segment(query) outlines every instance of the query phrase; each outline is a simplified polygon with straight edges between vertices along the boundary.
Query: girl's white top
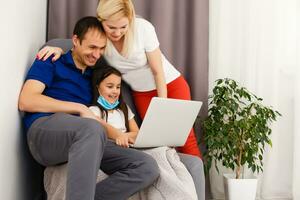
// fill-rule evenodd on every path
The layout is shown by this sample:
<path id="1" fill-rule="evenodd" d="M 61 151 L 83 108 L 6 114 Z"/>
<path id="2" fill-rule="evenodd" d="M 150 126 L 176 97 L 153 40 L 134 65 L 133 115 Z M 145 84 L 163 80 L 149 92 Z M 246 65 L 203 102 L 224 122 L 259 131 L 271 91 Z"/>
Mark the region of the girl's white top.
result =
<path id="1" fill-rule="evenodd" d="M 120 130 L 125 133 L 126 132 L 127 132 L 125 124 L 125 117 L 123 111 L 119 109 L 115 109 L 111 111 L 113 112 L 108 112 L 107 123 L 116 128 Z M 95 106 L 92 106 L 88 108 L 97 116 L 101 118 L 101 111 L 99 107 Z M 134 115 L 129 107 L 127 105 L 128 111 L 128 120 L 132 119 L 134 116 Z M 104 120 L 106 119 L 105 117 Z M 105 113 L 104 114 L 105 116 Z"/>

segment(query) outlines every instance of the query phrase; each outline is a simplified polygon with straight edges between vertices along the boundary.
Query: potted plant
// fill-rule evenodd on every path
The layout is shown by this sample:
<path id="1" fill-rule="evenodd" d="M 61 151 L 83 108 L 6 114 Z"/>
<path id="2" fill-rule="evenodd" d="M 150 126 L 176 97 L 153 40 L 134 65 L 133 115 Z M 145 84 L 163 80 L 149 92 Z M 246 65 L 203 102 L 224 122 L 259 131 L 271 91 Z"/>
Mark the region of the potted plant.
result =
<path id="1" fill-rule="evenodd" d="M 240 86 L 237 82 L 231 79 L 225 78 L 216 81 L 216 85 L 213 89 L 213 94 L 209 96 L 209 105 L 208 116 L 204 121 L 203 125 L 205 133 L 204 140 L 207 147 L 207 152 L 205 153 L 206 163 L 206 173 L 211 167 L 213 162 L 215 162 L 215 166 L 218 173 L 219 173 L 217 162 L 220 162 L 224 167 L 232 169 L 235 173 L 234 178 L 237 180 L 241 180 L 241 175 L 243 167 L 245 166 L 252 170 L 253 173 L 258 173 L 263 171 L 263 155 L 266 145 L 272 146 L 270 135 L 272 131 L 269 124 L 277 119 L 276 118 L 282 114 L 269 107 L 262 105 L 262 99 L 256 96 L 245 88 Z M 228 183 L 225 183 L 225 194 L 227 198 L 231 199 L 227 191 Z M 254 198 L 252 193 L 251 199 L 255 199 L 256 187 L 256 182 L 255 185 Z M 239 189 L 238 193 L 242 195 L 247 194 Z M 239 196 L 236 198 L 246 200 L 246 197 Z M 229 178 L 227 174 L 224 180 Z"/>

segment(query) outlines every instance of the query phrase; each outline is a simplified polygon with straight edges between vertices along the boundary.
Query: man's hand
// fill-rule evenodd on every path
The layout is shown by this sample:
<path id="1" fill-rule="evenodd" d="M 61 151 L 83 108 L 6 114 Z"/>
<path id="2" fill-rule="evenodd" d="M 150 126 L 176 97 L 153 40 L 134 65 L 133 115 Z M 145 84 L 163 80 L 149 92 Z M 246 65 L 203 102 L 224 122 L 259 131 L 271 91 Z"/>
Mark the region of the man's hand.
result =
<path id="1" fill-rule="evenodd" d="M 96 116 L 95 115 L 87 106 L 83 105 L 82 105 L 80 109 L 79 116 L 80 114 L 80 117 L 93 119 L 99 121 L 101 124 L 100 118 Z"/>

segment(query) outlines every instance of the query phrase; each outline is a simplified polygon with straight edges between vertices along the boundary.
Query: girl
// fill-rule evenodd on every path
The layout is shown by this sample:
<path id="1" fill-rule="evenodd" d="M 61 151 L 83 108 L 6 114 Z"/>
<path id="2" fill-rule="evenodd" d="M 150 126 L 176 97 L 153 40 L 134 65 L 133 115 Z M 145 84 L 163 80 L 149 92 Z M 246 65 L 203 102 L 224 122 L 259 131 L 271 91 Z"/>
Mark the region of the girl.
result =
<path id="1" fill-rule="evenodd" d="M 189 86 L 184 78 L 166 58 L 160 51 L 159 44 L 155 30 L 152 24 L 144 19 L 136 17 L 133 3 L 129 0 L 100 0 L 97 10 L 98 18 L 102 23 L 108 39 L 106 49 L 104 55 L 109 64 L 119 70 L 122 74 L 122 79 L 130 85 L 133 92 L 134 101 L 138 112 L 143 119 L 151 100 L 155 96 L 168 98 L 183 99 L 190 100 L 191 98 Z M 193 128 L 184 146 L 177 149 L 183 153 L 194 155 L 202 157 L 198 147 Z M 60 48 L 46 47 L 38 53 L 38 57 L 46 59 L 54 53 L 54 60 L 58 58 L 62 52 Z"/>
<path id="2" fill-rule="evenodd" d="M 100 122 L 106 129 L 108 138 L 115 141 L 116 144 L 126 148 L 135 142 L 139 129 L 134 119 L 134 115 L 129 107 L 125 103 L 122 98 L 121 91 L 121 73 L 116 69 L 107 65 L 103 65 L 94 69 L 92 78 L 93 96 L 93 106 L 89 107 L 96 116 L 100 118 Z M 178 175 L 173 171 L 168 173 L 164 172 L 161 172 L 160 177 L 160 181 L 158 185 L 155 185 L 156 189 L 164 191 L 163 187 L 172 183 L 166 182 L 173 179 L 172 185 L 175 184 L 173 189 L 172 186 L 168 186 L 169 191 L 162 194 L 172 195 L 175 191 L 172 191 L 175 188 L 177 193 L 178 188 L 175 187 L 182 183 L 190 183 L 188 179 L 185 178 L 184 174 L 188 172 L 182 169 L 182 166 L 177 164 L 175 168 L 183 174 Z M 194 169 L 189 169 L 189 172 L 192 176 L 193 180 L 191 187 L 194 187 L 194 181 L 196 184 L 195 191 L 197 191 L 199 196 L 203 191 L 199 186 L 204 184 L 199 184 L 202 177 L 201 178 L 202 164 L 198 157 L 181 154 L 178 155 L 181 161 L 192 165 Z M 161 165 L 164 170 L 169 169 L 164 160 L 158 156 L 157 164 Z M 184 194 L 192 195 L 196 198 L 197 194 L 192 192 L 182 187 Z M 154 195 L 153 191 L 146 195 Z M 170 174 L 175 175 L 170 179 Z"/>
<path id="3" fill-rule="evenodd" d="M 134 144 L 138 131 L 138 127 L 134 119 L 134 115 L 128 106 L 124 102 L 120 93 L 121 89 L 121 73 L 113 67 L 107 66 L 101 66 L 101 68 L 97 68 L 93 70 L 92 84 L 93 90 L 93 104 L 90 108 L 96 116 L 100 118 L 100 122 L 107 129 L 108 138 L 114 140 L 116 144 L 126 148 L 128 148 L 130 144 Z"/>

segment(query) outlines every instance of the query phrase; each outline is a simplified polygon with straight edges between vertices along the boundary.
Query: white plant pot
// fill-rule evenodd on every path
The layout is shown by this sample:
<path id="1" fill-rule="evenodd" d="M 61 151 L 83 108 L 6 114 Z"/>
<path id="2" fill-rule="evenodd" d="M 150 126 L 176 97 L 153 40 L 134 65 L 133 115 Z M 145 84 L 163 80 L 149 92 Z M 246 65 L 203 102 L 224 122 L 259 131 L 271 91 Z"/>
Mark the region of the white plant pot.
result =
<path id="1" fill-rule="evenodd" d="M 257 178 L 235 179 L 235 174 L 224 174 L 223 177 L 224 183 L 225 199 L 228 200 L 255 200 L 256 195 L 257 183 Z"/>

